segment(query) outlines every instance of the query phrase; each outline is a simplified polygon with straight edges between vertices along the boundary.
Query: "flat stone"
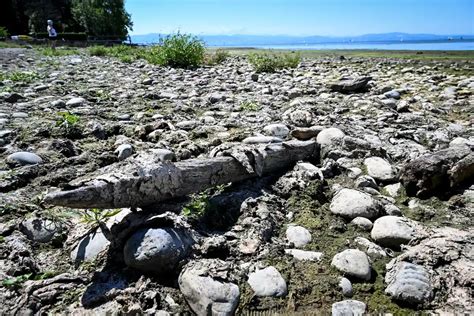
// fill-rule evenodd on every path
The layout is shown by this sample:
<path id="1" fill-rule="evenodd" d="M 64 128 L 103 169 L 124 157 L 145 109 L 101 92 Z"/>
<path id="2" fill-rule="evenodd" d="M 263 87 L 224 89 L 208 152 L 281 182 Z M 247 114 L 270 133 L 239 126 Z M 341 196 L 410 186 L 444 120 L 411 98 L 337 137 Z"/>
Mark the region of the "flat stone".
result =
<path id="1" fill-rule="evenodd" d="M 74 97 L 66 102 L 66 106 L 74 107 L 78 107 L 83 105 L 87 102 L 86 101 L 84 98 L 80 97 Z"/>
<path id="2" fill-rule="evenodd" d="M 432 299 L 433 295 L 432 287 L 429 274 L 423 266 L 402 261 L 394 265 L 388 265 L 389 269 L 386 274 L 385 281 L 388 285 L 385 292 L 395 300 L 398 301 L 411 304 L 422 304 L 427 303 Z"/>
<path id="3" fill-rule="evenodd" d="M 7 157 L 7 161 L 11 162 L 12 163 L 17 163 L 21 165 L 27 165 L 40 164 L 43 162 L 41 158 L 37 155 L 33 153 L 27 152 L 17 152 L 12 154 Z"/>
<path id="4" fill-rule="evenodd" d="M 249 274 L 248 279 L 248 284 L 250 285 L 256 296 L 266 296 L 281 297 L 287 295 L 287 287 L 286 282 L 281 275 L 277 269 L 272 266 L 266 268 Z"/>
<path id="5" fill-rule="evenodd" d="M 371 269 L 369 261 L 367 255 L 363 252 L 357 249 L 347 249 L 335 255 L 332 260 L 331 265 L 335 267 L 335 268 L 349 276 L 368 281 L 371 277 Z"/>
<path id="6" fill-rule="evenodd" d="M 323 254 L 322 252 L 308 251 L 297 249 L 285 249 L 285 254 L 292 255 L 295 259 L 303 261 L 319 261 L 323 258 Z"/>
<path id="7" fill-rule="evenodd" d="M 366 308 L 366 304 L 362 302 L 355 300 L 346 300 L 344 301 L 338 302 L 333 304 L 332 307 L 332 316 L 361 316 L 365 314 Z"/>
<path id="8" fill-rule="evenodd" d="M 387 256 L 386 252 L 383 248 L 367 239 L 359 236 L 354 239 L 355 244 L 372 258 L 382 258 Z"/>
<path id="9" fill-rule="evenodd" d="M 297 139 L 302 140 L 308 140 L 317 136 L 324 128 L 323 128 L 319 126 L 314 126 L 310 127 L 302 127 L 296 128 L 291 131 L 291 136 Z"/>
<path id="10" fill-rule="evenodd" d="M 364 160 L 364 165 L 366 166 L 369 177 L 370 176 L 376 180 L 383 181 L 392 181 L 396 179 L 396 173 L 395 171 L 388 161 L 379 157 L 369 157 Z"/>
<path id="11" fill-rule="evenodd" d="M 339 215 L 346 218 L 351 219 L 358 217 L 373 218 L 378 215 L 378 205 L 375 199 L 371 195 L 355 190 L 351 189 L 343 188 L 334 196 L 330 205 L 330 209 L 333 214 Z"/>
<path id="12" fill-rule="evenodd" d="M 287 240 L 291 243 L 293 243 L 296 248 L 300 248 L 303 247 L 311 241 L 311 233 L 305 228 L 301 226 L 289 226 L 286 231 L 286 236 Z"/>
<path id="13" fill-rule="evenodd" d="M 50 242 L 61 229 L 61 227 L 58 223 L 48 220 L 37 218 L 31 218 L 22 222 L 20 227 L 22 232 L 26 235 L 28 239 L 41 243 L 46 243 Z"/>
<path id="14" fill-rule="evenodd" d="M 246 144 L 257 144 L 276 143 L 282 142 L 284 141 L 280 138 L 271 136 L 252 136 L 244 139 L 242 142 Z"/>
<path id="15" fill-rule="evenodd" d="M 374 222 L 373 228 L 371 232 L 371 237 L 379 244 L 385 247 L 392 247 L 396 248 L 400 247 L 400 245 L 409 243 L 415 236 L 416 232 L 414 222 L 408 219 L 403 217 L 391 216 L 390 215 L 381 217 Z"/>

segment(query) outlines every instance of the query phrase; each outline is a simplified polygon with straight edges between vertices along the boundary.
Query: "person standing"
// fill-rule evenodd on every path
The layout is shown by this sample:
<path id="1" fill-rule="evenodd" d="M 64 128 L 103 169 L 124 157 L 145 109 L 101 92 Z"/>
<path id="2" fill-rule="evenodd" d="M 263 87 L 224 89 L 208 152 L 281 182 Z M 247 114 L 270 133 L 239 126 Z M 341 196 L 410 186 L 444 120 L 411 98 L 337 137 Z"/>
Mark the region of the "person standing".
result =
<path id="1" fill-rule="evenodd" d="M 51 44 L 51 48 L 54 50 L 55 50 L 56 44 L 57 33 L 53 26 L 53 21 L 51 20 L 47 20 L 47 30 L 49 39 Z"/>

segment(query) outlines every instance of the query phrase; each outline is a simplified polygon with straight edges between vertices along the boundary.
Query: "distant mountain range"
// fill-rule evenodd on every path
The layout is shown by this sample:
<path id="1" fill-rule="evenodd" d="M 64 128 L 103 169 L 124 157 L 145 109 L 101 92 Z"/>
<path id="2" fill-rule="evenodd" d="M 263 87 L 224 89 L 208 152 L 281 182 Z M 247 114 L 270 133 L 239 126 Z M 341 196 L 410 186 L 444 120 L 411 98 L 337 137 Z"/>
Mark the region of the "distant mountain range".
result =
<path id="1" fill-rule="evenodd" d="M 384 33 L 382 34 L 369 34 L 357 36 L 330 37 L 326 36 L 298 36 L 276 35 L 198 35 L 209 46 L 227 46 L 242 47 L 260 45 L 304 45 L 334 43 L 363 43 L 369 42 L 373 43 L 382 42 L 403 42 L 436 41 L 444 41 L 451 40 L 455 41 L 464 40 L 474 40 L 474 35 L 446 35 L 424 34 L 392 33 Z M 160 38 L 166 36 L 166 34 L 151 33 L 153 34 L 133 35 L 131 37 L 133 43 L 142 44 L 149 44 L 158 43 Z"/>

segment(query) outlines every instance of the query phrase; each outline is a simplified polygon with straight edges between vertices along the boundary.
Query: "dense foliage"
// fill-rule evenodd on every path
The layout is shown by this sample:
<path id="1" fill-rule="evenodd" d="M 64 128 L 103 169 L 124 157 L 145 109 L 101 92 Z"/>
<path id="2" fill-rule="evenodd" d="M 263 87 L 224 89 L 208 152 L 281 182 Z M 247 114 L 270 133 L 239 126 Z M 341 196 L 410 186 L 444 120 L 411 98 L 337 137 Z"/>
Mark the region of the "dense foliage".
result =
<path id="1" fill-rule="evenodd" d="M 124 38 L 132 26 L 130 15 L 124 10 L 124 0 L 3 0 L 0 12 L 0 26 L 6 27 L 9 33 L 13 35 L 36 33 L 42 33 L 46 31 L 46 22 L 49 18 L 54 21 L 54 26 L 58 33 L 71 33 L 86 32 L 90 35 L 95 37 L 112 36 Z"/>

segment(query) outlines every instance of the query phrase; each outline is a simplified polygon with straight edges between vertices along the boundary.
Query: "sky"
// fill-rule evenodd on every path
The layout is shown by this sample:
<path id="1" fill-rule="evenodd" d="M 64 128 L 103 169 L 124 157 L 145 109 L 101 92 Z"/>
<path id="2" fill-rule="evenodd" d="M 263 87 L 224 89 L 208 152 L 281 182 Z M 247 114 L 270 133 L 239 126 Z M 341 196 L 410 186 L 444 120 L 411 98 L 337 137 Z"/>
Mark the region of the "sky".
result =
<path id="1" fill-rule="evenodd" d="M 395 32 L 441 34 L 474 34 L 474 0 L 126 0 L 126 9 L 131 14 L 134 25 L 132 35 L 155 33 L 170 33 L 178 31 L 200 35 L 229 34 L 280 35 L 297 35 L 352 36 L 366 34 Z"/>

